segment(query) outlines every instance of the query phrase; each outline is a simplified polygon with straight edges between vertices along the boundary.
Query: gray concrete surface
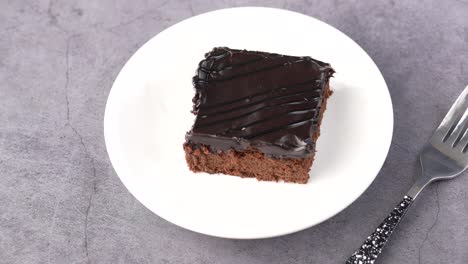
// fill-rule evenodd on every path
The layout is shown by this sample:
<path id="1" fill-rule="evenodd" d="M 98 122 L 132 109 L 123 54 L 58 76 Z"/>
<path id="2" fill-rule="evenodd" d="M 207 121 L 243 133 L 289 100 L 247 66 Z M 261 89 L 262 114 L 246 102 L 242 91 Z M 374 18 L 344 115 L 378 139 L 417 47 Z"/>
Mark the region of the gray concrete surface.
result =
<path id="1" fill-rule="evenodd" d="M 310 263 L 342 263 L 399 200 L 409 187 L 418 170 L 416 154 L 458 94 L 468 83 L 468 4 L 467 0 L 449 1 L 343 1 L 249 1 L 245 0 L 225 1 L 113 1 L 0 0 L 0 263 L 219 263 L 223 264 Z M 388 158 L 380 174 L 363 196 L 341 213 L 316 227 L 291 235 L 266 240 L 240 241 L 214 238 L 186 231 L 163 220 L 142 206 L 124 187 L 113 170 L 108 159 L 103 138 L 103 115 L 107 96 L 114 79 L 125 62 L 145 41 L 169 26 L 193 15 L 220 8 L 246 5 L 264 5 L 298 11 L 319 18 L 348 34 L 368 52 L 380 68 L 388 84 L 393 100 L 395 112 L 394 139 Z M 468 264 L 468 174 L 456 179 L 429 187 L 422 195 L 396 233 L 382 257 L 380 263 Z"/>

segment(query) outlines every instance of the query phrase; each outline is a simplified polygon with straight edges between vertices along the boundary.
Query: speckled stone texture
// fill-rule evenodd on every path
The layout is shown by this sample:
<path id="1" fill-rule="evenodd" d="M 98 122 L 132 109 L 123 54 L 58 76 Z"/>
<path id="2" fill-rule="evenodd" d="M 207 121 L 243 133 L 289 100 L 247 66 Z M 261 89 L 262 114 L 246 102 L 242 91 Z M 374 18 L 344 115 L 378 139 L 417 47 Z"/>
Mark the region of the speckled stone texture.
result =
<path id="1" fill-rule="evenodd" d="M 347 1 L 343 0 L 325 1 L 213 1 L 69 1 L 41 0 L 29 1 L 1 0 L 0 5 L 0 263 L 194 263 L 248 264 L 273 263 L 343 263 L 373 230 L 407 191 L 418 171 L 417 154 L 459 93 L 468 83 L 468 4 L 467 0 L 449 1 Z M 243 241 L 214 238 L 186 231 L 163 220 L 142 206 L 124 187 L 111 167 L 105 148 L 103 136 L 103 117 L 105 104 L 112 82 L 127 59 L 147 40 L 169 26 L 193 15 L 220 8 L 246 5 L 265 5 L 297 11 L 314 16 L 344 31 L 368 52 L 380 68 L 387 82 L 394 102 L 395 126 L 393 142 L 388 158 L 374 183 L 356 202 L 335 217 L 311 229 L 283 237 L 263 240 Z M 423 192 L 397 230 L 380 258 L 380 263 L 468 264 L 468 175 L 463 175 L 453 180 L 433 185 Z"/>

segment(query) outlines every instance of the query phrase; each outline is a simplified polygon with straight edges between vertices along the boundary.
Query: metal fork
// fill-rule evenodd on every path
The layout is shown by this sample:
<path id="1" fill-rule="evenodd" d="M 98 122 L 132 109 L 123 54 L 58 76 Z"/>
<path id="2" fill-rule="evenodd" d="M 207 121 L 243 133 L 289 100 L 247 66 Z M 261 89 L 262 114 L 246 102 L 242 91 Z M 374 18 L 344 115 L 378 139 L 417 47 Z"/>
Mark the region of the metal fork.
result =
<path id="1" fill-rule="evenodd" d="M 403 199 L 364 242 L 346 262 L 346 264 L 372 264 L 377 259 L 392 233 L 406 213 L 409 207 L 425 187 L 432 182 L 439 180 L 451 179 L 462 173 L 468 166 L 468 112 L 467 108 L 468 104 L 468 85 L 455 102 L 441 123 L 425 146 L 420 154 L 421 173 L 410 190 Z"/>

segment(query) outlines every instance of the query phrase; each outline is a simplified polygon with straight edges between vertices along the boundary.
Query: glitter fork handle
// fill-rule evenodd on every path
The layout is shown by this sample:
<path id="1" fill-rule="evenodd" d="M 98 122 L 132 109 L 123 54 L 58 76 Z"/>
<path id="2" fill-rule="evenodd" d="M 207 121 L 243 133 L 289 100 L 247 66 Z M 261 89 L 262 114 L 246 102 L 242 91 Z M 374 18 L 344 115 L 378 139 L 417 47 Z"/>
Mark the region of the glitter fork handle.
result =
<path id="1" fill-rule="evenodd" d="M 380 254 L 383 248 L 394 230 L 399 223 L 414 200 L 411 196 L 404 196 L 403 200 L 402 200 L 376 229 L 365 241 L 359 249 L 355 251 L 353 255 L 346 261 L 346 264 L 373 264 Z"/>

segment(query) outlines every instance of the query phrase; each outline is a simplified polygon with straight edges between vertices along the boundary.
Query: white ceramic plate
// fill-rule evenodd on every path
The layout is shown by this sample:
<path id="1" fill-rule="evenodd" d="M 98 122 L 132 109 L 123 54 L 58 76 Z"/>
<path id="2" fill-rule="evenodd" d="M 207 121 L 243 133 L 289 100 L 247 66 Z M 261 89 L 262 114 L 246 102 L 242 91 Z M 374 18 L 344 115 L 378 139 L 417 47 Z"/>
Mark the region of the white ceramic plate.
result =
<path id="1" fill-rule="evenodd" d="M 391 99 L 383 77 L 369 56 L 351 39 L 336 29 L 316 19 L 294 12 L 277 9 L 249 7 L 219 10 L 193 17 L 168 28 L 150 40 L 134 54 L 121 71 L 114 83 L 107 102 L 104 124 L 106 145 L 112 164 L 123 183 L 138 200 L 157 215 L 179 226 L 208 235 L 231 238 L 262 238 L 282 235 L 305 229 L 332 217 L 357 199 L 373 181 L 385 160 L 391 141 L 393 126 L 393 117 Z M 311 177 L 307 185 L 268 182 L 223 175 L 193 174 L 187 167 L 182 146 L 185 134 L 190 128 L 194 119 L 190 112 L 194 93 L 191 81 L 198 63 L 208 51 L 217 46 L 272 52 L 293 55 L 306 55 L 330 63 L 337 73 L 330 83 L 334 93 L 329 101 L 322 126 L 322 134 L 318 142 L 316 160 L 310 173 Z"/>

